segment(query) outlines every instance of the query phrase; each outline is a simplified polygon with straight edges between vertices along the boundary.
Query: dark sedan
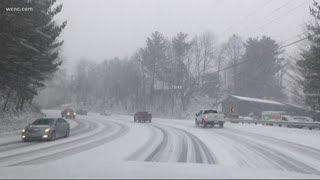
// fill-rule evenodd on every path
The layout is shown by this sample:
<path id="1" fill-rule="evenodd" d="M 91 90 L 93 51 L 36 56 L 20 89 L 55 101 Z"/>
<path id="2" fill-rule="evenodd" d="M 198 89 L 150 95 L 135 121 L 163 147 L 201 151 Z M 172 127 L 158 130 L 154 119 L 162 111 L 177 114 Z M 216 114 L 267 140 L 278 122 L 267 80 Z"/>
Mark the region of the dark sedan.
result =
<path id="1" fill-rule="evenodd" d="M 70 127 L 69 123 L 65 120 L 61 118 L 42 118 L 36 120 L 32 123 L 25 127 L 22 131 L 21 137 L 23 141 L 38 140 L 50 140 L 52 141 L 58 138 L 64 137 L 68 137 L 70 133 Z"/>
<path id="2" fill-rule="evenodd" d="M 61 116 L 62 118 L 66 118 L 75 119 L 76 113 L 73 109 L 66 109 L 61 112 Z"/>

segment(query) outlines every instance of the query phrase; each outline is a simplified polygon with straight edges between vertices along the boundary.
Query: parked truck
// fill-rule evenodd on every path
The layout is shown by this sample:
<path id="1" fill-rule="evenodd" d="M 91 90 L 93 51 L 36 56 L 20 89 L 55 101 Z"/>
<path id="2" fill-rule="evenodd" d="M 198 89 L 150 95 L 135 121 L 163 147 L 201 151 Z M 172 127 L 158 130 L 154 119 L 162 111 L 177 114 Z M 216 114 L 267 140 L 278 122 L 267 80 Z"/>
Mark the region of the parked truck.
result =
<path id="1" fill-rule="evenodd" d="M 223 128 L 225 121 L 225 115 L 221 113 L 217 113 L 219 112 L 216 110 L 201 110 L 200 112 L 196 113 L 195 121 L 195 125 L 198 126 L 203 126 L 204 128 L 210 125 L 210 127 L 214 127 L 214 125 L 218 124 L 220 128 Z"/>

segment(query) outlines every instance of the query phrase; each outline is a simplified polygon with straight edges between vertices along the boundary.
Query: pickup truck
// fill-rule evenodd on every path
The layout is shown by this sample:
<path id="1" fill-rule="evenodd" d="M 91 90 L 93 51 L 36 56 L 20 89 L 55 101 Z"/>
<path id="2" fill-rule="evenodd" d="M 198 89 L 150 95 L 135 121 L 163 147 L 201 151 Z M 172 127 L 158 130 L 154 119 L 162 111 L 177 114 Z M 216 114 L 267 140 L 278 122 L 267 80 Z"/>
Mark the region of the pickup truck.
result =
<path id="1" fill-rule="evenodd" d="M 151 123 L 152 118 L 152 114 L 144 111 L 140 111 L 134 114 L 134 122 L 147 122 Z"/>
<path id="2" fill-rule="evenodd" d="M 223 128 L 225 121 L 225 115 L 221 113 L 218 113 L 217 110 L 201 110 L 200 112 L 196 113 L 195 124 L 197 126 L 198 126 L 202 125 L 204 128 L 208 126 L 206 125 L 210 125 L 210 127 L 214 127 L 215 124 L 219 124 L 219 127 L 222 128 Z"/>

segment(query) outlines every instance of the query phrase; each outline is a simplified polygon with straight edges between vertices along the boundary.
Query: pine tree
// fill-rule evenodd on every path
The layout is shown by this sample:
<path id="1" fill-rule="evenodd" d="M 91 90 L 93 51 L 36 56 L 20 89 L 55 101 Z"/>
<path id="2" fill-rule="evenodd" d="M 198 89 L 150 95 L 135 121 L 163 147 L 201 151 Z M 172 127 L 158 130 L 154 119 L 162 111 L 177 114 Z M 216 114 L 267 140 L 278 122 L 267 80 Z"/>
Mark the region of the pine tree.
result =
<path id="1" fill-rule="evenodd" d="M 61 63 L 58 59 L 59 55 L 59 48 L 64 42 L 56 40 L 66 25 L 66 21 L 59 25 L 54 21 L 53 17 L 62 10 L 62 4 L 55 6 L 56 0 L 30 1 L 15 1 L 5 0 L 0 2 L 2 11 L 4 11 L 0 17 L 0 88 L 3 90 L 8 92 L 8 99 L 14 91 L 17 98 L 16 110 L 22 110 L 24 103 L 33 99 L 39 89 L 45 86 L 43 82 L 51 76 L 58 68 Z M 32 7 L 33 11 L 5 11 L 9 7 Z M 5 103 L 2 110 L 5 110 L 7 104 Z"/>
<path id="2" fill-rule="evenodd" d="M 319 23 L 320 17 L 320 5 L 316 2 L 314 2 L 313 7 L 309 9 L 311 14 L 314 18 L 314 22 L 307 25 L 307 33 L 309 42 L 309 46 L 302 50 L 300 54 L 302 58 L 297 61 L 297 65 L 301 74 L 304 80 L 300 82 L 303 86 L 306 97 L 306 104 L 308 104 L 314 112 L 318 112 L 320 109 L 320 60 L 319 62 L 320 54 L 320 36 L 319 38 L 320 31 L 320 27 Z"/>
<path id="3" fill-rule="evenodd" d="M 281 64 L 283 62 L 283 58 L 278 57 L 282 52 L 282 51 L 277 43 L 269 37 L 263 36 L 261 39 L 257 38 L 249 38 L 245 45 L 245 52 L 242 61 L 249 61 L 243 64 L 239 67 L 240 87 L 240 94 L 242 95 L 251 97 L 273 99 L 278 98 L 284 98 L 284 93 L 283 95 L 282 89 L 277 82 L 276 75 L 282 67 Z"/>

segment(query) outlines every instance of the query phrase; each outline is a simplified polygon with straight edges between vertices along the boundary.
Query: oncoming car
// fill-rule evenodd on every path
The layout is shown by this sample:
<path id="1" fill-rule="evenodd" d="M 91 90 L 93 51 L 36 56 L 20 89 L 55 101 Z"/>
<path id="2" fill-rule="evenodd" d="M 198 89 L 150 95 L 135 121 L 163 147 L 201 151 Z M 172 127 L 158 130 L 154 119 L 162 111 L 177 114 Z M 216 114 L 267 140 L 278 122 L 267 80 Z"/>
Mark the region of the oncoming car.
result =
<path id="1" fill-rule="evenodd" d="M 26 141 L 37 140 L 48 140 L 52 141 L 58 138 L 64 137 L 68 137 L 70 133 L 70 124 L 65 120 L 61 118 L 42 118 L 36 120 L 32 123 L 25 127 L 22 131 L 21 137 L 23 141 L 28 142 Z"/>
<path id="2" fill-rule="evenodd" d="M 66 109 L 61 112 L 61 116 L 62 118 L 66 118 L 75 119 L 76 113 L 73 109 Z"/>

